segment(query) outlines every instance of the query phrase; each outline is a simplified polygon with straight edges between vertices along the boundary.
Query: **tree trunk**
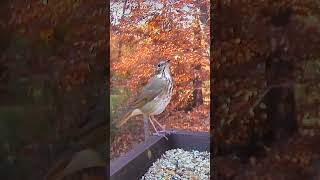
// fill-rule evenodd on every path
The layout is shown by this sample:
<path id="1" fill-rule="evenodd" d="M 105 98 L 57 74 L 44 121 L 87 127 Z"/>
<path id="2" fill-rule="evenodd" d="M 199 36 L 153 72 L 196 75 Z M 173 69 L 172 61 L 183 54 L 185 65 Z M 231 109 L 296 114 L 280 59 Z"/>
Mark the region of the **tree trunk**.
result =
<path id="1" fill-rule="evenodd" d="M 200 77 L 201 71 L 201 64 L 199 63 L 195 65 L 195 69 L 196 71 L 193 82 L 193 107 L 199 106 L 199 105 L 203 104 L 203 100 L 202 89 L 201 90 L 202 85 L 202 81 Z M 201 20 L 205 22 L 208 17 L 209 16 L 200 16 L 200 14 L 203 14 L 201 10 L 200 1 L 198 0 L 196 0 L 196 4 L 197 14 L 195 15 L 195 19 L 196 25 L 194 29 L 194 49 L 195 51 L 199 51 L 201 47 L 202 32 L 200 26 Z"/>
<path id="2" fill-rule="evenodd" d="M 201 80 L 199 72 L 201 68 L 201 65 L 197 65 L 195 68 L 196 71 L 194 80 L 193 81 L 193 107 L 199 106 L 199 105 L 203 104 L 203 99 L 202 90 L 201 86 L 202 88 L 202 80 Z"/>
<path id="3" fill-rule="evenodd" d="M 267 95 L 266 99 L 268 122 L 270 123 L 271 129 L 272 139 L 279 140 L 291 136 L 297 129 L 297 125 L 294 94 L 293 87 L 289 87 L 285 86 L 286 87 L 279 87 L 271 89 Z M 266 65 L 267 84 L 269 86 L 277 84 L 283 84 L 283 81 L 290 81 L 292 74 L 293 68 L 289 61 L 285 61 L 276 55 L 267 60 Z"/>

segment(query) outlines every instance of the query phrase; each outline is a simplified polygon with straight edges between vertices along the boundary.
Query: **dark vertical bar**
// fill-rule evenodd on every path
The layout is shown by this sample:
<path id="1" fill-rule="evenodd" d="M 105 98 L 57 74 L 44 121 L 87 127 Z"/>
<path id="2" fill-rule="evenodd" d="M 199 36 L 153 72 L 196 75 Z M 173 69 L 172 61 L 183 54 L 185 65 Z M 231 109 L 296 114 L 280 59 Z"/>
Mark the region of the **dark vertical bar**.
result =
<path id="1" fill-rule="evenodd" d="M 107 61 L 105 62 L 106 64 L 104 71 L 105 75 L 105 82 L 107 82 L 105 88 L 106 86 L 105 92 L 106 98 L 105 96 L 106 107 L 105 111 L 106 109 L 105 119 L 108 121 L 107 124 L 106 140 L 110 142 L 108 142 L 106 144 L 106 151 L 107 149 L 106 157 L 107 161 L 106 174 L 105 178 L 108 179 L 109 179 L 110 175 L 110 160 L 109 162 L 110 156 L 110 146 L 111 142 L 110 133 L 110 121 L 111 117 L 110 106 L 110 48 L 107 48 L 107 53 L 106 57 Z M 108 1 L 106 1 L 106 9 L 107 13 L 106 24 L 107 32 L 106 36 L 107 40 L 107 46 L 105 47 L 110 47 L 110 2 Z"/>
<path id="2" fill-rule="evenodd" d="M 216 18 L 217 2 L 216 0 L 211 0 L 210 3 L 210 171 L 211 177 L 213 176 L 214 172 L 214 145 L 214 130 L 215 116 L 217 101 L 216 103 L 217 98 L 214 89 L 214 83 L 216 76 L 216 70 L 215 72 L 216 67 L 214 67 L 213 62 L 213 58 L 212 53 L 214 49 L 214 36 L 216 28 L 215 24 L 214 23 Z"/>

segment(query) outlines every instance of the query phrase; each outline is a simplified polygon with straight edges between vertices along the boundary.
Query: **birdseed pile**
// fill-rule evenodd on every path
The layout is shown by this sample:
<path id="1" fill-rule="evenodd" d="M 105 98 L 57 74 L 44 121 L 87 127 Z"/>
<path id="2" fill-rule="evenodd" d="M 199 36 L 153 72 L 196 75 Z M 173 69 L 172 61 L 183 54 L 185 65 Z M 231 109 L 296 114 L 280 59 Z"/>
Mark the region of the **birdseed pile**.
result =
<path id="1" fill-rule="evenodd" d="M 200 152 L 195 150 L 191 151 L 185 151 L 181 149 L 173 149 L 167 151 L 152 165 L 144 176 L 142 176 L 141 180 L 209 180 L 210 176 L 210 153 L 205 151 L 206 152 Z"/>

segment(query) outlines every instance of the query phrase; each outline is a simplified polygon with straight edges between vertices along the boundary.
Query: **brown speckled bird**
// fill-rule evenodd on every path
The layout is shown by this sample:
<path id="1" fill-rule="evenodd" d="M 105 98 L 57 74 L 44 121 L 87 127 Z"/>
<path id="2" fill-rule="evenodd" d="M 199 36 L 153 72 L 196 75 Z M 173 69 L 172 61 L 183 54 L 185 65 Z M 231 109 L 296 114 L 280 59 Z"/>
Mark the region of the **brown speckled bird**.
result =
<path id="1" fill-rule="evenodd" d="M 157 120 L 154 119 L 154 115 L 157 115 L 163 112 L 170 101 L 172 96 L 173 88 L 173 84 L 171 75 L 170 71 L 170 67 L 169 60 L 165 61 L 161 60 L 156 66 L 156 70 L 155 73 L 148 83 L 143 87 L 141 91 L 131 104 L 130 102 L 128 109 L 122 118 L 121 118 L 116 122 L 116 126 L 119 128 L 128 121 L 131 117 L 142 114 L 144 118 L 144 128 L 145 140 L 149 138 L 149 126 L 148 122 L 150 121 L 152 125 L 156 132 L 155 135 L 164 136 L 165 138 L 165 134 L 159 134 L 162 133 L 169 133 L 169 131 L 166 131 L 164 126 L 160 124 Z M 161 131 L 157 130 L 154 124 L 155 121 L 159 127 L 160 125 Z"/>

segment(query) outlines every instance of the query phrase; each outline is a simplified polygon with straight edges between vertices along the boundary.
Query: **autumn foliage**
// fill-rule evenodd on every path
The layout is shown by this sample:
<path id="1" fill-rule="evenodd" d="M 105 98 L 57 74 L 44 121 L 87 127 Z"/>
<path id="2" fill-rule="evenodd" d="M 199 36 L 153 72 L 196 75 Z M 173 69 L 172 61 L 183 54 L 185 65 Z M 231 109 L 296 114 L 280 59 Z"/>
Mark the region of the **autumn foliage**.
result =
<path id="1" fill-rule="evenodd" d="M 209 1 L 179 1 L 175 2 L 167 1 L 125 1 L 121 2 L 115 1 L 111 1 L 111 30 L 110 35 L 111 61 L 111 105 L 114 121 L 119 115 L 121 108 L 125 107 L 127 102 L 137 94 L 142 86 L 146 84 L 154 72 L 156 64 L 162 59 L 171 59 L 171 68 L 174 84 L 173 97 L 165 112 L 159 115 L 159 120 L 166 124 L 170 128 L 178 128 L 200 130 L 208 130 L 208 127 L 201 125 L 205 122 L 209 123 L 208 115 L 209 111 L 209 58 Z M 205 101 L 205 105 L 200 106 L 204 110 L 194 110 L 194 119 L 199 119 L 189 123 L 188 116 L 185 112 L 193 110 L 193 93 L 196 87 L 203 92 L 201 99 Z M 129 123 L 128 127 L 134 132 L 142 135 L 142 124 L 136 125 Z M 116 138 L 114 142 L 116 147 L 111 151 L 123 151 L 117 146 L 122 146 L 121 140 Z M 195 86 L 194 80 L 199 79 L 203 82 L 199 86 Z M 118 137 L 123 136 L 124 130 L 122 130 L 122 134 L 114 135 Z M 200 21 L 205 17 L 206 21 Z M 196 128 L 199 122 L 200 128 Z M 140 135 L 136 135 L 142 141 Z M 141 123 L 141 119 L 136 123 Z"/>
<path id="2" fill-rule="evenodd" d="M 213 138 L 215 155 L 215 179 L 304 179 L 319 177 L 319 168 L 316 164 L 319 158 L 319 147 L 317 141 L 319 133 L 319 113 L 316 112 L 319 106 L 319 87 L 317 86 L 319 79 L 318 73 L 319 65 L 319 9 L 315 1 L 217 1 L 214 19 L 215 30 L 213 44 L 211 48 L 213 83 L 212 91 L 214 95 L 214 123 Z"/>
<path id="3" fill-rule="evenodd" d="M 107 54 L 107 38 L 106 3 L 97 1 L 51 0 L 46 4 L 39 0 L 23 1 L 19 0 L 1 1 L 0 68 L 0 109 L 1 143 L 5 142 L 6 146 L 0 146 L 1 156 L 0 179 L 43 179 L 52 167 L 57 169 L 50 171 L 65 176 L 61 172 L 69 161 L 64 158 L 67 151 L 78 151 L 85 146 L 92 147 L 98 144 L 103 147 L 100 153 L 105 153 L 106 137 L 107 124 L 104 114 L 95 110 L 107 105 L 97 103 L 99 99 L 104 100 L 102 93 L 105 89 L 105 74 Z M 74 147 L 83 147 L 79 149 L 75 150 Z M 60 169 L 59 173 L 55 170 Z"/>

